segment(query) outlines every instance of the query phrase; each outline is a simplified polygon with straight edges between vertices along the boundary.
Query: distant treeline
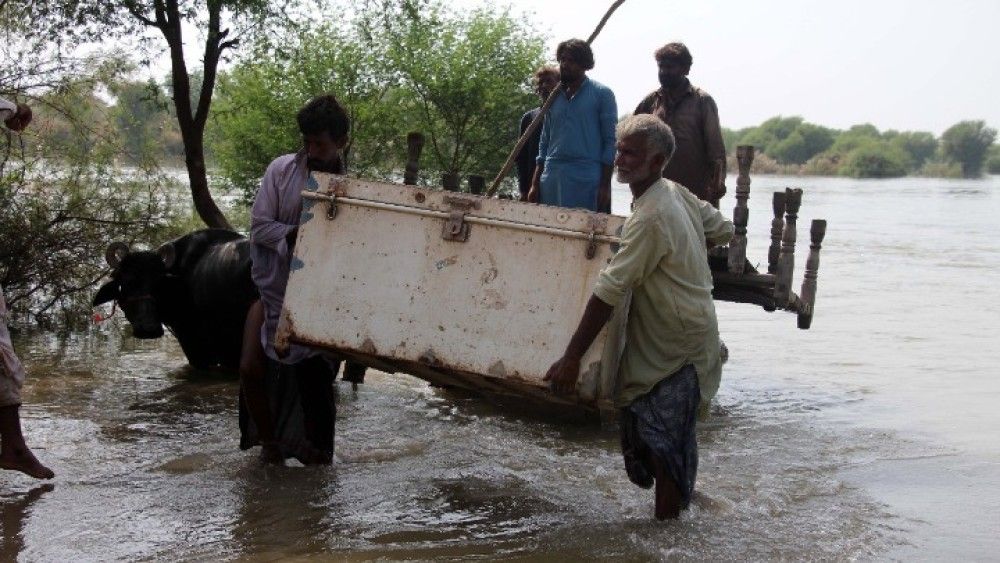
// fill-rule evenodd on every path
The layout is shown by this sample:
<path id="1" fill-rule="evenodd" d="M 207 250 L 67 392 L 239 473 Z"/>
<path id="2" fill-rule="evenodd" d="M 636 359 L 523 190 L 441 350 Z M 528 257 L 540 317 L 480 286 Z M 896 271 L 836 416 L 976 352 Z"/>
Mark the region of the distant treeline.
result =
<path id="1" fill-rule="evenodd" d="M 872 124 L 855 125 L 846 130 L 838 130 L 806 122 L 803 118 L 776 116 L 758 126 L 735 130 L 724 128 L 723 133 L 730 156 L 730 168 L 735 168 L 735 149 L 739 144 L 756 146 L 755 171 L 759 173 L 772 173 L 847 176 L 861 178 L 883 178 L 913 175 L 940 177 L 978 177 L 984 173 L 1000 174 L 1000 145 L 994 144 L 998 130 L 986 126 L 985 121 L 962 121 L 949 128 L 939 138 L 928 132 L 888 130 L 881 132 Z"/>
<path id="2" fill-rule="evenodd" d="M 924 131 L 880 131 L 872 124 L 855 125 L 846 130 L 833 129 L 807 122 L 803 118 L 776 116 L 757 126 L 736 130 L 724 128 L 723 134 L 730 157 L 730 168 L 735 169 L 735 148 L 739 145 L 754 145 L 757 151 L 754 166 L 755 173 L 835 175 L 863 178 L 882 178 L 915 175 L 937 177 L 978 177 L 984 173 L 1000 175 L 1000 144 L 996 144 L 997 131 L 981 121 L 962 121 L 949 128 L 939 137 Z M 169 91 L 166 83 L 119 81 L 105 85 L 107 95 L 98 95 L 92 88 L 64 89 L 57 95 L 72 98 L 79 111 L 71 118 L 44 107 L 38 108 L 34 142 L 46 145 L 49 154 L 95 150 L 101 139 L 118 145 L 118 155 L 128 164 L 140 165 L 150 162 L 176 166 L 182 165 L 184 156 L 180 133 L 168 101 Z M 214 156 L 231 148 L 219 130 L 214 128 L 215 134 L 206 138 L 206 156 L 210 165 L 216 164 Z M 257 129 L 274 131 L 270 123 L 257 121 Z M 268 159 L 258 158 L 257 167 L 265 165 Z M 221 106 L 226 107 L 227 98 L 224 94 Z M 79 127 L 81 118 L 87 127 Z"/>

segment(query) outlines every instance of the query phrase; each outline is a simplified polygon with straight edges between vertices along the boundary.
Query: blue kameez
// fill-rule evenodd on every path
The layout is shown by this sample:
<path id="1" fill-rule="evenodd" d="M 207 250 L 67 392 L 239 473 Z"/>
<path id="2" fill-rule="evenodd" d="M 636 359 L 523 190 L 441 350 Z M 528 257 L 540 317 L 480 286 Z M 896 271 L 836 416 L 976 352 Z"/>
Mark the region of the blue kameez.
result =
<path id="1" fill-rule="evenodd" d="M 597 210 L 597 194 L 601 177 L 602 166 L 611 166 L 614 160 L 615 148 L 615 127 L 617 120 L 617 107 L 613 92 L 605 86 L 586 77 L 574 97 L 568 100 L 563 92 L 558 95 L 545 120 L 539 145 L 538 163 L 544 165 L 541 181 L 540 204 Z"/>

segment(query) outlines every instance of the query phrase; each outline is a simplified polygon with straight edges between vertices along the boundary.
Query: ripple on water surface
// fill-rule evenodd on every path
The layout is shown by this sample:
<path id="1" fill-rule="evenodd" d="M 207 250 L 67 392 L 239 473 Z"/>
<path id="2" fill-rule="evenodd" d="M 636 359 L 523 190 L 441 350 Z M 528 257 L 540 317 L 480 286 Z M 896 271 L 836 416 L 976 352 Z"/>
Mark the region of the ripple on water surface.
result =
<path id="1" fill-rule="evenodd" d="M 836 477 L 839 470 L 881 454 L 895 442 L 884 435 L 836 432 L 814 425 L 815 413 L 838 407 L 833 397 L 730 382 L 710 420 L 700 426 L 701 460 L 697 498 L 678 522 L 660 523 L 652 520 L 652 493 L 633 487 L 624 476 L 615 433 L 593 425 L 569 425 L 530 414 L 513 414 L 486 401 L 429 387 L 417 379 L 374 372 L 357 392 L 342 384 L 338 401 L 337 463 L 331 468 L 261 468 L 252 453 L 237 451 L 236 381 L 189 374 L 176 347 L 168 341 L 138 344 L 91 336 L 64 344 L 58 363 L 45 363 L 47 340 L 25 342 L 33 366 L 27 394 L 36 405 L 25 412 L 32 438 L 60 475 L 54 490 L 38 495 L 18 480 L 0 500 L 19 540 L 5 543 L 3 557 L 18 552 L 27 559 L 66 560 L 97 555 L 110 558 L 273 558 L 328 553 L 361 558 L 444 558 L 486 556 L 536 556 L 643 559 L 653 558 L 842 558 L 878 554 L 898 540 L 894 520 L 883 507 Z"/>

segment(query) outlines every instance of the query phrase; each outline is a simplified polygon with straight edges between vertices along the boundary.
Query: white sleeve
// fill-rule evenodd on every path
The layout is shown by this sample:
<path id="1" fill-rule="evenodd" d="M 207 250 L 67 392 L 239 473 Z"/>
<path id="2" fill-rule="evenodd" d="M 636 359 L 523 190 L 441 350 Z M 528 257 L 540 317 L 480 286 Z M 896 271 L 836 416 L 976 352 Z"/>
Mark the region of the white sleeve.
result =
<path id="1" fill-rule="evenodd" d="M 17 111 L 17 105 L 3 98 L 0 98 L 0 120 L 6 120 L 15 115 Z"/>

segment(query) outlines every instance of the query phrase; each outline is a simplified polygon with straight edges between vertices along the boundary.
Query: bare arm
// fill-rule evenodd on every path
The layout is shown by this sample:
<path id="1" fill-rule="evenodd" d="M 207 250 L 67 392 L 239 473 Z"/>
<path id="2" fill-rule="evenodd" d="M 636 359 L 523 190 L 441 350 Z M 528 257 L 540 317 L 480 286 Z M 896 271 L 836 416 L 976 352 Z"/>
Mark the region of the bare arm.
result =
<path id="1" fill-rule="evenodd" d="M 597 198 L 597 210 L 601 212 L 611 213 L 611 182 L 613 166 L 602 164 L 601 171 L 601 178 Z"/>
<path id="2" fill-rule="evenodd" d="M 549 381 L 554 391 L 561 394 L 572 393 L 580 372 L 580 360 L 592 344 L 600 331 L 611 317 L 614 311 L 614 307 L 604 302 L 593 294 L 589 300 L 583 315 L 561 359 L 551 366 L 543 380 Z"/>
<path id="3" fill-rule="evenodd" d="M 544 162 L 538 162 L 536 165 L 530 188 L 527 197 L 527 201 L 534 203 L 538 203 L 540 198 L 540 178 L 544 170 Z"/>

